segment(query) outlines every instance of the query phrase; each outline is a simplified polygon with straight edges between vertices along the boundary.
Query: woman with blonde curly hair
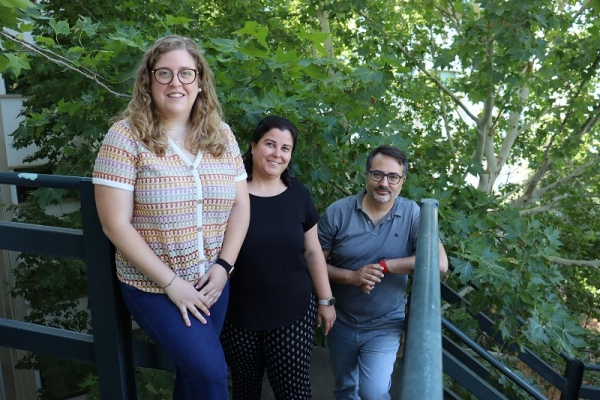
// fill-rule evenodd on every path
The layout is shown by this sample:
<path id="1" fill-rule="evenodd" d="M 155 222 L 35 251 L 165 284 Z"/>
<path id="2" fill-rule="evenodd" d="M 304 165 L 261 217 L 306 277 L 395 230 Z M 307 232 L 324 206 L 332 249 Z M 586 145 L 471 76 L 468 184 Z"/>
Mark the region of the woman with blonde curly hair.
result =
<path id="1" fill-rule="evenodd" d="M 173 35 L 159 39 L 146 53 L 138 70 L 132 99 L 127 108 L 109 130 L 98 153 L 93 175 L 98 213 L 105 233 L 116 247 L 116 271 L 126 305 L 139 326 L 172 357 L 177 367 L 173 399 L 228 399 L 227 368 L 219 338 L 224 321 L 229 291 L 229 278 L 248 227 L 250 213 L 246 174 L 238 145 L 228 125 L 223 122 L 211 70 L 196 44 L 188 38 Z"/>

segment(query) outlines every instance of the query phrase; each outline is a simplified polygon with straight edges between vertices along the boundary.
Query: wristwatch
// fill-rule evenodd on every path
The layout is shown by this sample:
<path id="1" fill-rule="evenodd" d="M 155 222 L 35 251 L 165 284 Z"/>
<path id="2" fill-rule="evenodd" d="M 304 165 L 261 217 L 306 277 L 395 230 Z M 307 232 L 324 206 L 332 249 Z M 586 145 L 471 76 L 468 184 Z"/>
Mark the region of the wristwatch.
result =
<path id="1" fill-rule="evenodd" d="M 318 300 L 318 305 L 333 306 L 335 303 L 335 296 L 334 298 L 333 296 L 323 300 Z"/>

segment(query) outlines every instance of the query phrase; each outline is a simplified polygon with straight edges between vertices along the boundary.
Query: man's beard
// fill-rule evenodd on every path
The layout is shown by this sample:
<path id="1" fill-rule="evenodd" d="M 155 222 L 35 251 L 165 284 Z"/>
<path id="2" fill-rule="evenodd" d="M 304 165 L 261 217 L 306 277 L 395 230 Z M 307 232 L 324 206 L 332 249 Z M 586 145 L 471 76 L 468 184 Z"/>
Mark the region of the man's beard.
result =
<path id="1" fill-rule="evenodd" d="M 370 196 L 377 202 L 382 203 L 386 203 L 392 200 L 393 200 L 393 192 L 388 188 L 381 186 L 379 186 L 375 188 L 370 192 Z M 386 195 L 382 195 L 376 192 L 380 190 L 383 190 L 387 192 L 389 196 L 389 198 L 388 199 Z"/>

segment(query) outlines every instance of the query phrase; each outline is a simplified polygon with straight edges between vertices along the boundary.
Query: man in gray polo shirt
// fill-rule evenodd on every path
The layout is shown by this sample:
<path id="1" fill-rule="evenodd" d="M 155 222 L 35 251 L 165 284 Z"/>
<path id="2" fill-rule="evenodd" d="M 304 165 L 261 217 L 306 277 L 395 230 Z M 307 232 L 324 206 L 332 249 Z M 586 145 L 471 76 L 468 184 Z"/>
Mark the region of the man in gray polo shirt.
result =
<path id="1" fill-rule="evenodd" d="M 366 164 L 366 189 L 359 194 L 336 201 L 327 208 L 318 225 L 319 238 L 328 266 L 328 272 L 335 300 L 337 320 L 327 337 L 335 380 L 335 399 L 377 400 L 390 399 L 391 376 L 399 345 L 404 323 L 408 274 L 413 273 L 419 226 L 419 207 L 414 201 L 399 197 L 408 167 L 408 162 L 404 153 L 394 146 L 380 146 L 369 154 Z M 448 267 L 448 260 L 444 249 L 440 242 L 439 248 L 440 271 L 445 272 Z"/>

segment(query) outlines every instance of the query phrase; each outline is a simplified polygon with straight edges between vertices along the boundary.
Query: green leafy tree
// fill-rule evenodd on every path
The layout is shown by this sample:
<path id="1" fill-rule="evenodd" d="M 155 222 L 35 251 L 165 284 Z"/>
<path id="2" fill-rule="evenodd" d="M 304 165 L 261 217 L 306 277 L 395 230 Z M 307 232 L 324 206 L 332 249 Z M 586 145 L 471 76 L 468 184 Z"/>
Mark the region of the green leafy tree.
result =
<path id="1" fill-rule="evenodd" d="M 439 198 L 441 231 L 455 271 L 445 279 L 469 299 L 472 312 L 485 311 L 494 317 L 496 326 L 507 340 L 532 347 L 553 362 L 550 347 L 593 361 L 599 344 L 597 332 L 581 326 L 599 317 L 600 273 L 598 206 L 599 134 L 598 72 L 600 40 L 597 2 L 548 0 L 459 2 L 434 0 L 404 1 L 292 1 L 284 4 L 269 0 L 200 3 L 110 2 L 51 2 L 41 11 L 22 0 L 5 0 L 14 6 L 2 21 L 18 33 L 1 32 L 0 70 L 13 75 L 27 96 L 24 122 L 15 134 L 17 146 L 38 145 L 39 151 L 30 160 L 46 159 L 49 167 L 58 174 L 89 176 L 95 153 L 112 117 L 125 106 L 138 59 L 156 38 L 172 32 L 189 36 L 200 42 L 215 73 L 226 115 L 244 151 L 253 126 L 268 112 L 289 117 L 302 131 L 294 159 L 297 176 L 310 187 L 320 211 L 337 198 L 359 191 L 364 184 L 364 161 L 369 150 L 382 143 L 394 144 L 406 150 L 412 163 L 403 195 L 412 199 Z M 473 324 L 464 309 L 449 309 L 448 313 L 464 328 Z M 60 194 L 37 196 L 40 207 L 60 200 Z M 29 45 L 18 32 L 31 31 L 35 41 Z M 507 172 L 521 176 L 521 180 L 506 178 Z M 481 290 L 467 290 L 472 283 Z"/>

